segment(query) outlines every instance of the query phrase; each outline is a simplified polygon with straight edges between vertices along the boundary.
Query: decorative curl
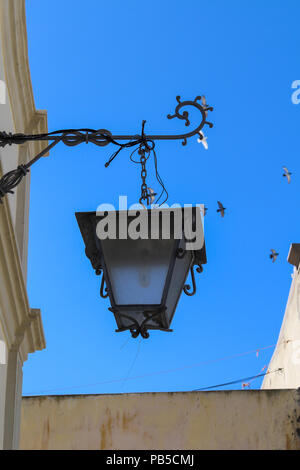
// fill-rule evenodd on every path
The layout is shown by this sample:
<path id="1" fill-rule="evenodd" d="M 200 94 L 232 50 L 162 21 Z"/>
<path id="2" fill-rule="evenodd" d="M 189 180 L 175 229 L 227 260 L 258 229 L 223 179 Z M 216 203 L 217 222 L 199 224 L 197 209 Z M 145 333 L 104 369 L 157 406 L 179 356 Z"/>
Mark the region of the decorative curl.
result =
<path id="1" fill-rule="evenodd" d="M 200 124 L 192 131 L 186 134 L 181 135 L 176 137 L 176 139 L 183 139 L 182 145 L 187 145 L 187 139 L 199 133 L 204 126 L 204 125 L 208 125 L 210 128 L 214 125 L 206 120 L 208 111 L 213 111 L 213 108 L 206 105 L 202 105 L 199 101 L 201 101 L 203 97 L 198 96 L 192 101 L 185 101 L 181 102 L 181 97 L 177 95 L 176 99 L 178 103 L 175 109 L 175 113 L 172 115 L 167 115 L 167 119 L 172 119 L 177 118 L 185 121 L 185 126 L 190 126 L 189 113 L 188 111 L 181 112 L 182 108 L 188 106 L 198 109 L 202 115 L 202 119 Z"/>
<path id="2" fill-rule="evenodd" d="M 190 270 L 191 277 L 192 283 L 192 292 L 191 289 L 191 285 L 189 284 L 184 285 L 183 290 L 186 295 L 191 296 L 195 295 L 197 288 L 196 289 L 196 284 L 194 270 L 195 265 L 193 265 Z M 200 264 L 196 269 L 196 270 L 198 273 L 202 273 L 203 271 L 203 267 Z"/>
<path id="3" fill-rule="evenodd" d="M 108 288 L 106 287 L 105 286 L 104 274 L 103 272 L 102 278 L 100 290 L 100 296 L 105 299 L 106 298 L 109 296 L 108 292 Z"/>
<path id="4" fill-rule="evenodd" d="M 61 140 L 65 145 L 70 146 L 76 146 L 82 143 L 92 143 L 97 146 L 105 146 L 113 142 L 112 135 L 108 130 L 102 129 L 101 130 L 90 132 L 92 131 L 88 131 L 84 133 L 79 131 L 74 131 L 62 134 Z"/>
<path id="5" fill-rule="evenodd" d="M 162 313 L 162 309 L 153 313 L 153 312 L 149 311 L 145 311 L 144 314 L 146 317 L 144 321 L 140 325 L 137 320 L 131 316 L 123 313 L 113 308 L 109 308 L 109 310 L 128 320 L 130 320 L 131 324 L 129 326 L 118 329 L 116 332 L 122 332 L 128 330 L 130 331 L 132 337 L 137 338 L 140 334 L 144 339 L 148 339 L 150 336 L 148 329 L 153 328 L 148 323 L 151 319 L 160 325 L 159 321 L 154 318 L 158 316 Z M 173 330 L 158 327 L 160 328 L 157 328 L 168 332 Z"/>

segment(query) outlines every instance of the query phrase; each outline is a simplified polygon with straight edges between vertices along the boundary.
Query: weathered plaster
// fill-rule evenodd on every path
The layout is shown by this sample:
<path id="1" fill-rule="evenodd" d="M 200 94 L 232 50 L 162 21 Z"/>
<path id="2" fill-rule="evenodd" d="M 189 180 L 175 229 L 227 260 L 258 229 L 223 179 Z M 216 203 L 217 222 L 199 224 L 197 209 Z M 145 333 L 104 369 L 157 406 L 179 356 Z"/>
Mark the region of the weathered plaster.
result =
<path id="1" fill-rule="evenodd" d="M 21 449 L 45 450 L 50 449 L 92 449 L 96 450 L 159 449 L 300 449 L 300 390 L 268 391 L 243 391 L 155 393 L 112 395 L 63 396 L 23 398 L 21 426 Z"/>

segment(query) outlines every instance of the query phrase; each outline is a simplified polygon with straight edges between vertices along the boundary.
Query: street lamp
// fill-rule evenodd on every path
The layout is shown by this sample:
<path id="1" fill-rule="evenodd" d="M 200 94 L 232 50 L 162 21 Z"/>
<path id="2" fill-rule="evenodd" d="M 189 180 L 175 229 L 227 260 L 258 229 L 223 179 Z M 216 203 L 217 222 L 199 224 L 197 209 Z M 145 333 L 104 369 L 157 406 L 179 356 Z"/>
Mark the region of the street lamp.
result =
<path id="1" fill-rule="evenodd" d="M 129 212 L 114 212 L 106 215 L 93 212 L 75 214 L 86 246 L 86 252 L 97 274 L 103 274 L 100 290 L 101 297 L 109 297 L 111 304 L 110 309 L 115 317 L 119 331 L 130 330 L 133 337 L 140 335 L 147 339 L 150 329 L 170 331 L 170 325 L 178 302 L 182 292 L 189 296 L 195 295 L 196 289 L 194 266 L 198 272 L 202 272 L 202 265 L 206 263 L 206 258 L 202 220 L 199 206 L 189 211 L 185 208 L 149 210 L 144 206 L 154 203 L 156 207 L 164 194 L 165 198 L 159 207 L 168 199 L 168 193 L 158 171 L 155 145 L 156 141 L 180 140 L 185 147 L 189 138 L 198 135 L 200 143 L 206 139 L 202 130 L 206 124 L 210 129 L 214 125 L 207 120 L 208 112 L 213 111 L 207 104 L 204 96 L 197 96 L 193 101 L 182 101 L 178 95 L 174 114 L 168 115 L 168 119 L 176 118 L 185 122 L 185 126 L 190 126 L 190 116 L 186 108 L 197 110 L 202 120 L 194 129 L 182 134 L 164 134 L 146 135 L 144 131 L 146 121 L 142 122 L 141 134 L 131 135 L 114 135 L 106 129 L 66 129 L 37 135 L 15 134 L 0 131 L 0 148 L 12 144 L 20 145 L 33 141 L 43 141 L 47 144 L 43 151 L 26 163 L 0 177 L 0 201 L 17 187 L 29 172 L 32 166 L 58 144 L 62 143 L 69 147 L 73 147 L 83 143 L 91 143 L 99 147 L 114 145 L 117 149 L 105 164 L 107 168 L 123 149 L 133 149 L 130 160 L 141 165 L 141 176 L 140 217 L 144 218 L 141 229 L 151 232 L 151 236 L 130 236 L 131 223 L 135 221 L 135 217 Z M 147 175 L 146 164 L 151 155 L 153 155 L 156 179 L 162 189 L 161 193 L 155 201 L 156 194 L 153 189 L 148 187 L 146 180 Z M 104 218 L 110 215 L 116 222 L 118 230 L 123 227 L 116 237 L 99 236 L 99 227 Z M 192 286 L 184 283 L 190 270 Z M 129 230 L 125 238 L 123 231 L 124 227 Z M 190 235 L 195 233 L 197 238 L 193 241 Z M 202 207 L 203 216 L 206 210 Z"/>
<path id="2" fill-rule="evenodd" d="M 75 213 L 86 248 L 85 252 L 97 274 L 103 273 L 100 290 L 101 297 L 110 299 L 111 306 L 109 309 L 114 315 L 118 327 L 117 332 L 129 330 L 135 339 L 140 333 L 143 338 L 149 338 L 148 330 L 172 331 L 170 325 L 182 291 L 191 296 L 196 293 L 194 270 L 196 264 L 198 272 L 202 272 L 202 265 L 206 263 L 206 256 L 201 211 L 203 207 L 179 208 L 144 210 L 130 212 L 124 211 L 108 212 L 99 214 L 94 212 Z M 140 218 L 139 238 L 133 235 L 131 225 L 137 226 L 136 218 Z M 101 232 L 101 226 L 108 225 L 112 224 L 111 231 Z M 191 272 L 192 286 L 185 284 L 189 271 Z"/>

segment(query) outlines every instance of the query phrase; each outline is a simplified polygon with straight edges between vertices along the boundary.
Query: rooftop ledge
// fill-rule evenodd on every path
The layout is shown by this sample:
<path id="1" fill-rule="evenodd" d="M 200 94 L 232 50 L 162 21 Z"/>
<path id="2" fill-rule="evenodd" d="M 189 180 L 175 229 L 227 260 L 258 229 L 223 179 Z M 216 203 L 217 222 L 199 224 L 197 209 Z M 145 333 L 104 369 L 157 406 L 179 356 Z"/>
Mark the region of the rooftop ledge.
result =
<path id="1" fill-rule="evenodd" d="M 288 256 L 288 262 L 297 268 L 299 267 L 300 263 L 300 243 L 292 243 L 290 247 L 289 253 Z"/>

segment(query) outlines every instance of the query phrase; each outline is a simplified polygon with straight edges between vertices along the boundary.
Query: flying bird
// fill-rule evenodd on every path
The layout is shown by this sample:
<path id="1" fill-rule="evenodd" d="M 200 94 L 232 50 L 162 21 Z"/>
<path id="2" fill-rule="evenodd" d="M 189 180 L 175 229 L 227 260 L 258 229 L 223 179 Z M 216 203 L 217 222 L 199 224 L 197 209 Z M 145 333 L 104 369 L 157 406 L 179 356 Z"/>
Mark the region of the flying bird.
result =
<path id="1" fill-rule="evenodd" d="M 199 142 L 197 143 L 202 143 L 205 149 L 207 150 L 208 149 L 207 136 L 206 138 L 204 134 L 200 129 L 199 133 L 199 137 L 200 136 L 197 141 Z"/>
<path id="2" fill-rule="evenodd" d="M 156 194 L 157 195 L 152 188 L 148 187 L 149 196 L 148 194 L 148 196 L 150 200 L 150 204 L 154 204 L 153 203 L 155 199 Z"/>
<path id="3" fill-rule="evenodd" d="M 203 94 L 202 99 L 202 106 L 204 109 L 204 110 L 208 107 L 205 96 Z M 205 115 L 207 118 L 207 113 L 205 110 Z"/>
<path id="4" fill-rule="evenodd" d="M 247 386 L 250 390 L 251 386 L 251 382 L 246 382 L 248 383 L 242 383 L 242 389 L 245 389 Z"/>
<path id="5" fill-rule="evenodd" d="M 217 201 L 219 208 L 217 211 L 218 212 L 220 212 L 222 218 L 223 216 L 224 218 L 226 208 L 223 205 L 220 201 Z"/>
<path id="6" fill-rule="evenodd" d="M 283 177 L 286 177 L 288 182 L 289 184 L 291 180 L 291 174 L 293 173 L 289 172 L 289 170 L 285 167 L 283 167 L 284 171 Z"/>
<path id="7" fill-rule="evenodd" d="M 271 251 L 271 254 L 269 255 L 272 260 L 273 264 L 275 262 L 277 257 L 278 257 L 279 253 L 278 253 L 273 249 L 269 250 Z"/>

